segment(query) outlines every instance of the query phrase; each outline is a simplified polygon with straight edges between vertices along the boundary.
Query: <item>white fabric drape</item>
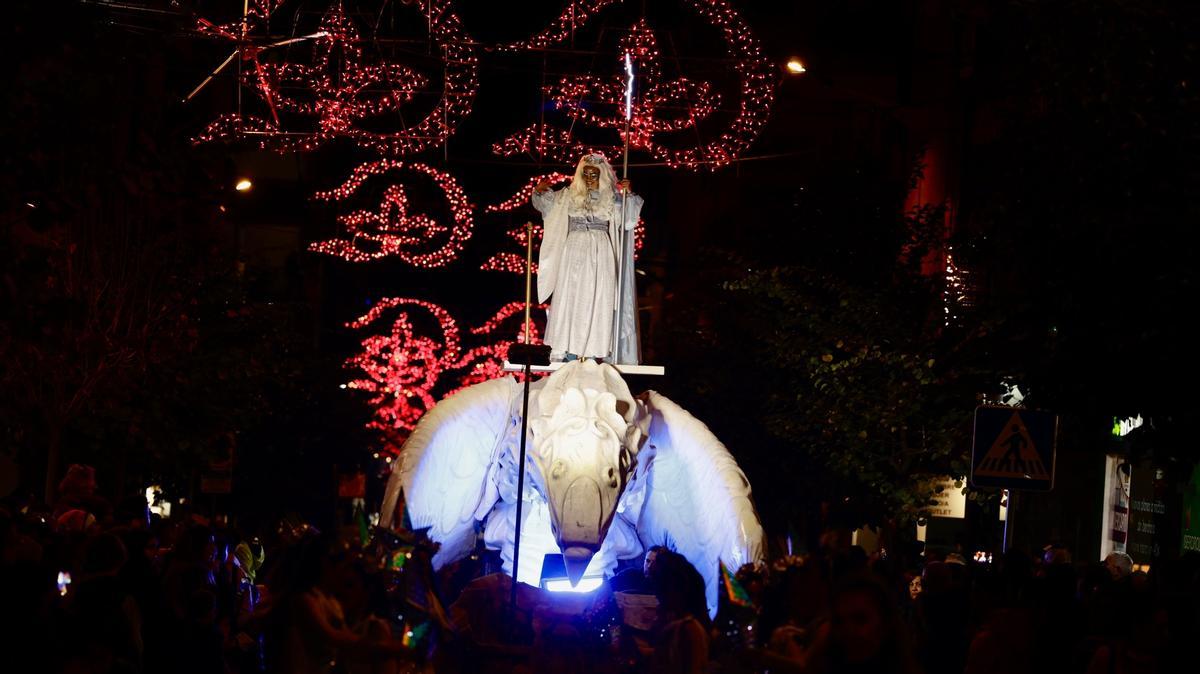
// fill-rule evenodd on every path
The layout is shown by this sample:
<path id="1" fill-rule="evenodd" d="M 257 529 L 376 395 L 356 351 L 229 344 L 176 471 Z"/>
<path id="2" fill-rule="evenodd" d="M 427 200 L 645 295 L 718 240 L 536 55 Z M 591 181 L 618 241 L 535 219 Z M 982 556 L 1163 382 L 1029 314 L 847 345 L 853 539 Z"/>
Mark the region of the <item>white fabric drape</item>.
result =
<path id="1" fill-rule="evenodd" d="M 544 233 L 539 255 L 538 298 L 541 303 L 551 299 L 545 340 L 557 358 L 568 352 L 583 357 L 602 358 L 621 363 L 638 363 L 638 353 L 632 259 L 634 231 L 643 202 L 641 196 L 629 195 L 627 206 L 622 195 L 615 195 L 611 211 L 591 214 L 594 218 L 607 224 L 607 229 L 570 230 L 570 194 L 566 188 L 553 192 L 534 193 L 533 204 L 543 215 Z M 617 289 L 617 269 L 623 262 L 625 269 L 620 296 L 622 305 L 621 352 L 614 357 L 612 347 Z M 618 227 L 623 227 L 624 256 L 617 249 Z"/>

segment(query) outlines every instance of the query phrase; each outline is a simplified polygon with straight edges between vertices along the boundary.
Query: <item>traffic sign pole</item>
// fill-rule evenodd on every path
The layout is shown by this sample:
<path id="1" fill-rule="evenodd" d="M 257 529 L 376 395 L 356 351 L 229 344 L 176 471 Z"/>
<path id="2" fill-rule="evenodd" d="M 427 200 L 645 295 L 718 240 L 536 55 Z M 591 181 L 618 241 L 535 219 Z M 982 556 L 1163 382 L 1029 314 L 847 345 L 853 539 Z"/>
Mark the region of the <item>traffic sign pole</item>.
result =
<path id="1" fill-rule="evenodd" d="M 1002 554 L 1006 553 L 1012 548 L 1012 538 L 1014 531 L 1014 526 L 1013 521 L 1018 491 L 1010 489 L 1007 492 L 1007 500 L 1005 522 L 1003 534 L 1002 549 Z"/>

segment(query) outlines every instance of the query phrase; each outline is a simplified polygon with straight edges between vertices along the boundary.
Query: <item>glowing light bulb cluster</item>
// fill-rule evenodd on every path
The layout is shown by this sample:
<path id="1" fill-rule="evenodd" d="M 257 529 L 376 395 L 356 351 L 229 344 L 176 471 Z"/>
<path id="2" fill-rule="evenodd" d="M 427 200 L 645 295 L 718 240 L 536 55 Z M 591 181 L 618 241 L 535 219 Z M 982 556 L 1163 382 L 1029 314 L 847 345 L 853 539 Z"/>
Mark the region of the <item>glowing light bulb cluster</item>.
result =
<path id="1" fill-rule="evenodd" d="M 489 343 L 476 347 L 467 352 L 460 361 L 459 367 L 463 372 L 459 380 L 459 388 L 504 376 L 503 363 L 507 360 L 509 348 L 514 341 L 524 341 L 524 302 L 510 302 L 502 307 L 484 324 L 471 330 L 471 334 L 492 338 Z M 545 311 L 548 305 L 533 305 L 530 327 L 530 343 L 537 344 L 542 343 L 538 326 L 539 322 L 544 323 Z M 515 335 L 513 339 L 505 339 L 501 333 L 504 325 L 515 325 Z M 517 373 L 516 378 L 523 381 L 523 374 Z"/>
<path id="2" fill-rule="evenodd" d="M 254 90 L 271 111 L 270 119 L 238 112 L 220 116 L 195 138 L 195 142 L 254 140 L 261 146 L 282 150 L 310 151 L 335 138 L 348 138 L 360 146 L 393 156 L 415 153 L 447 139 L 470 112 L 478 86 L 478 63 L 474 44 L 465 33 L 457 16 L 449 10 L 449 0 L 416 0 L 428 20 L 431 41 L 440 48 L 444 69 L 440 101 L 421 120 L 403 128 L 385 128 L 393 121 L 403 120 L 399 110 L 430 84 L 429 79 L 405 65 L 383 61 L 367 63 L 359 33 L 339 2 L 332 5 L 321 19 L 319 30 L 313 36 L 313 58 L 310 64 L 259 62 L 261 47 L 242 45 L 243 58 L 253 57 L 255 67 L 244 72 L 242 83 Z M 300 128 L 283 128 L 280 113 L 308 121 Z"/>
<path id="3" fill-rule="evenodd" d="M 224 23 L 214 23 L 202 18 L 197 20 L 196 31 L 203 35 L 210 35 L 224 38 L 239 34 L 245 29 L 259 28 L 286 0 L 253 0 L 245 5 L 245 15 Z"/>
<path id="4" fill-rule="evenodd" d="M 432 392 L 444 368 L 461 356 L 461 337 L 456 323 L 446 310 L 436 304 L 422 300 L 402 298 L 384 298 L 366 314 L 347 325 L 352 329 L 361 329 L 373 323 L 385 312 L 394 308 L 425 309 L 437 325 L 440 334 L 434 337 L 418 334 L 409 312 L 402 311 L 386 333 L 367 336 L 361 343 L 362 350 L 346 361 L 346 366 L 357 370 L 361 375 L 346 384 L 347 388 L 364 391 L 370 394 L 369 402 L 376 412 L 368 427 L 384 431 L 410 431 L 423 414 L 436 404 Z"/>
<path id="5" fill-rule="evenodd" d="M 404 171 L 425 175 L 437 185 L 445 198 L 454 222 L 452 227 L 441 225 L 428 215 L 411 213 L 407 193 L 402 184 L 391 185 L 384 192 L 379 206 L 374 210 L 359 210 L 337 217 L 344 230 L 342 237 L 315 243 L 309 247 L 313 251 L 335 255 L 352 262 L 361 262 L 394 256 L 415 267 L 432 268 L 445 266 L 457 258 L 473 231 L 473 207 L 463 190 L 451 175 L 422 163 L 382 159 L 363 164 L 355 168 L 345 183 L 331 190 L 319 192 L 313 196 L 318 200 L 338 202 L 351 198 L 370 178 L 394 171 Z"/>
<path id="6" fill-rule="evenodd" d="M 441 306 L 424 300 L 405 298 L 385 298 L 364 315 L 347 325 L 353 329 L 367 329 L 389 312 L 400 311 L 387 331 L 363 338 L 361 351 L 347 360 L 345 365 L 359 374 L 344 386 L 370 394 L 368 400 L 376 412 L 367 426 L 391 437 L 406 436 L 421 417 L 435 405 L 437 396 L 445 396 L 464 387 L 500 376 L 511 340 L 502 338 L 500 334 L 505 325 L 517 324 L 516 339 L 523 338 L 523 302 L 507 303 L 482 325 L 469 330 L 472 340 L 480 342 L 464 352 L 463 334 L 454 318 Z M 530 331 L 531 341 L 541 343 L 535 323 Z M 544 307 L 538 306 L 538 322 L 544 322 Z"/>
<path id="7" fill-rule="evenodd" d="M 640 80 L 643 92 L 635 104 L 630 100 L 630 147 L 662 154 L 652 141 L 654 134 L 693 129 L 719 106 L 721 96 L 712 92 L 709 83 L 695 83 L 683 77 L 666 83 L 661 80 L 660 51 L 652 31 L 644 19 L 636 23 L 622 40 L 620 46 L 622 65 L 627 57 Z M 623 74 L 607 82 L 600 82 L 588 77 L 577 78 L 550 95 L 560 109 L 565 109 L 569 116 L 602 128 L 617 129 L 624 137 L 625 115 L 597 116 L 583 101 L 591 91 L 601 100 L 625 106 L 626 97 L 626 80 Z M 664 109 L 684 110 L 682 115 L 668 119 L 657 117 L 656 112 Z"/>
<path id="8" fill-rule="evenodd" d="M 954 258 L 952 247 L 948 247 L 945 259 L 945 269 L 942 299 L 944 314 L 944 326 L 948 327 L 960 325 L 963 317 L 961 312 L 968 311 L 974 306 L 975 290 L 969 270 L 958 265 Z"/>
<path id="9" fill-rule="evenodd" d="M 570 0 L 561 13 L 547 28 L 526 40 L 498 46 L 498 50 L 513 51 L 532 49 L 543 49 L 566 40 L 575 30 L 585 25 L 592 17 L 596 13 L 610 5 L 615 4 L 622 0 Z"/>
<path id="10" fill-rule="evenodd" d="M 492 256 L 479 267 L 484 271 L 495 271 L 519 274 L 524 274 L 525 270 L 526 260 L 524 256 L 516 253 L 508 252 L 499 252 Z M 538 264 L 535 259 L 531 264 L 531 271 L 534 275 L 538 273 Z"/>
<path id="11" fill-rule="evenodd" d="M 573 176 L 569 174 L 557 172 L 553 172 L 531 177 L 525 185 L 511 197 L 497 204 L 489 205 L 484 210 L 489 213 L 508 212 L 529 204 L 533 192 L 537 185 L 544 181 L 548 183 L 551 188 L 570 182 Z"/>
<path id="12" fill-rule="evenodd" d="M 617 153 L 627 138 L 629 145 L 675 168 L 714 170 L 735 160 L 758 136 L 768 116 L 774 96 L 773 68 L 742 17 L 725 0 L 685 0 L 685 4 L 720 30 L 741 85 L 737 112 L 724 130 L 711 140 L 698 139 L 693 145 L 672 149 L 661 136 L 694 129 L 701 137 L 699 125 L 720 108 L 721 98 L 710 83 L 693 81 L 685 77 L 663 80 L 657 41 L 644 19 L 638 21 L 620 41 L 618 75 L 606 79 L 587 74 L 569 75 L 544 89 L 544 93 L 573 124 L 614 131 L 621 142 L 607 147 L 587 147 L 564 128 L 551 124 L 536 123 L 492 145 L 495 153 L 504 156 L 523 154 L 555 161 L 569 161 L 587 150 Z M 627 56 L 638 79 L 639 94 L 634 101 L 626 101 L 625 67 Z M 627 108 L 630 114 L 628 124 L 624 113 Z"/>
<path id="13" fill-rule="evenodd" d="M 492 145 L 493 154 L 504 156 L 527 155 L 542 159 L 567 163 L 572 159 L 593 152 L 602 154 L 614 152 L 617 148 L 613 146 L 587 146 L 572 137 L 568 130 L 550 124 L 534 123 L 528 127 L 511 135 Z"/>
<path id="14" fill-rule="evenodd" d="M 452 175 L 422 163 L 401 161 L 397 158 L 443 143 L 471 112 L 478 87 L 478 45 L 465 33 L 448 0 L 413 0 L 411 12 L 430 30 L 429 40 L 441 62 L 439 77 L 374 54 L 377 34 L 364 39 L 339 0 L 330 5 L 313 34 L 276 43 L 266 39 L 267 20 L 284 0 L 253 0 L 244 20 L 218 24 L 201 20 L 199 32 L 234 43 L 244 63 L 241 85 L 252 91 L 258 114 L 232 113 L 216 118 L 195 141 L 250 141 L 274 150 L 312 150 L 340 138 L 385 157 L 356 167 L 342 185 L 313 195 L 316 200 L 340 203 L 362 198 L 364 185 L 396 171 L 436 184 L 445 200 L 452 223 L 413 208 L 414 184 L 409 180 L 380 185 L 378 205 L 338 215 L 339 237 L 313 244 L 310 249 L 358 263 L 392 256 L 419 268 L 443 267 L 457 258 L 472 235 L 474 207 Z M 626 140 L 632 149 L 676 168 L 713 170 L 736 159 L 758 137 L 774 97 L 774 71 L 742 17 L 724 0 L 680 0 L 720 32 L 739 84 L 735 109 L 721 106 L 724 97 L 712 83 L 664 75 L 657 38 L 644 18 L 633 25 L 618 45 L 614 72 L 608 77 L 574 74 L 544 88 L 565 124 L 533 125 L 492 146 L 497 155 L 525 154 L 571 164 L 584 152 L 599 151 L 616 157 Z M 428 300 L 386 297 L 347 327 L 365 333 L 359 351 L 344 364 L 356 374 L 345 386 L 366 393 L 375 412 L 370 424 L 394 447 L 439 398 L 463 387 L 499 377 L 513 337 L 523 338 L 523 303 L 509 302 L 481 325 L 465 330 L 445 308 Z M 563 41 L 602 10 L 620 0 L 573 0 L 550 26 L 530 39 L 498 47 L 503 50 L 542 49 Z M 481 268 L 523 274 L 527 229 L 522 225 L 507 232 L 521 252 L 498 252 Z M 543 178 L 558 187 L 572 176 L 557 172 L 533 177 L 511 197 L 484 209 L 489 214 L 529 207 L 530 193 Z M 304 41 L 307 63 L 282 61 L 280 46 Z M 429 113 L 407 124 L 401 113 L 430 93 Z M 575 127 L 599 132 L 602 145 L 585 144 L 571 134 Z M 538 344 L 546 307 L 538 306 L 530 340 Z M 645 228 L 640 220 L 635 231 L 635 251 L 642 248 Z M 635 96 L 629 96 L 627 71 L 636 76 Z M 537 244 L 543 235 L 540 223 L 532 232 Z"/>
<path id="15" fill-rule="evenodd" d="M 764 54 L 761 45 L 742 16 L 726 0 L 689 0 L 688 4 L 694 7 L 702 17 L 722 32 L 726 42 L 728 55 L 735 60 L 734 67 L 740 76 L 741 94 L 737 116 L 718 139 L 704 146 L 671 153 L 668 160 L 673 166 L 685 165 L 693 168 L 700 164 L 712 170 L 726 165 L 747 149 L 758 136 L 768 119 L 775 92 L 774 67 Z"/>

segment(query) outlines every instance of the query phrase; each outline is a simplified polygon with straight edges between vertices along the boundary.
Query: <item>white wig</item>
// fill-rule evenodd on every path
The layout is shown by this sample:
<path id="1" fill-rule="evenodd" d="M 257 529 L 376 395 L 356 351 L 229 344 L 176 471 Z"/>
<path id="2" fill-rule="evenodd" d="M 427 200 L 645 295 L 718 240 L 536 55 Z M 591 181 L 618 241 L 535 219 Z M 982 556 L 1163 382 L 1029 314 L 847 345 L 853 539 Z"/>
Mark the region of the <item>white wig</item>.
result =
<path id="1" fill-rule="evenodd" d="M 578 163 L 572 180 L 567 189 L 570 197 L 570 205 L 574 208 L 584 209 L 588 198 L 588 191 L 583 176 L 584 167 L 590 165 L 600 168 L 599 185 L 600 201 L 599 208 L 600 212 L 606 212 L 613 207 L 617 179 L 613 168 L 604 156 L 598 153 L 590 153 L 583 156 Z"/>

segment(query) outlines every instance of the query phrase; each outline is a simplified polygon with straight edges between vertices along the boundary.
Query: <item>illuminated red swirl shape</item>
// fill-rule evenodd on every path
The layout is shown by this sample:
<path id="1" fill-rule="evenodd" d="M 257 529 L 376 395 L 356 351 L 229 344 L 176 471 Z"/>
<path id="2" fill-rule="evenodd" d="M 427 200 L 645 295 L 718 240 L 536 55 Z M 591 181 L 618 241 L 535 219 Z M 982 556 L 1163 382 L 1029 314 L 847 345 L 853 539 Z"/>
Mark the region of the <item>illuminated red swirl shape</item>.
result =
<path id="1" fill-rule="evenodd" d="M 740 14 L 726 0 L 683 0 L 685 4 L 721 32 L 740 84 L 736 113 L 723 131 L 707 133 L 712 138 L 677 150 L 656 141 L 656 135 L 694 128 L 720 107 L 721 97 L 708 83 L 681 78 L 670 81 L 661 81 L 657 43 L 643 18 L 621 42 L 619 59 L 628 54 L 634 62 L 642 89 L 632 111 L 628 139 L 631 147 L 643 151 L 674 168 L 715 170 L 737 159 L 759 135 L 767 119 L 774 98 L 775 74 L 759 43 Z M 623 77 L 601 78 L 586 73 L 566 77 L 544 89 L 549 98 L 570 117 L 591 127 L 617 130 L 624 140 L 626 122 L 622 113 L 624 88 Z M 570 162 L 589 149 L 614 152 L 622 146 L 588 147 L 573 138 L 567 130 L 551 125 L 534 124 L 493 145 L 494 153 L 504 156 L 527 154 L 546 160 Z M 667 108 L 683 108 L 683 115 L 664 119 L 658 112 Z M 609 114 L 599 114 L 582 101 L 597 103 Z"/>
<path id="2" fill-rule="evenodd" d="M 347 200 L 369 179 L 393 171 L 407 171 L 425 175 L 434 182 L 445 196 L 454 221 L 452 228 L 441 225 L 426 215 L 410 213 L 407 196 L 401 185 L 389 185 L 377 210 L 359 210 L 337 217 L 344 230 L 341 237 L 311 244 L 310 250 L 339 256 L 349 261 L 360 262 L 394 256 L 413 266 L 427 268 L 443 267 L 456 259 L 473 233 L 473 206 L 463 190 L 451 175 L 422 163 L 383 159 L 363 164 L 355 168 L 345 183 L 331 190 L 315 193 L 314 199 L 335 202 Z"/>
<path id="3" fill-rule="evenodd" d="M 520 301 L 503 305 L 486 323 L 469 331 L 471 335 L 492 339 L 464 351 L 462 345 L 462 334 L 455 319 L 442 306 L 423 300 L 408 298 L 385 298 L 365 314 L 346 326 L 357 330 L 368 329 L 390 311 L 401 310 L 386 332 L 367 336 L 361 342 L 361 351 L 347 360 L 344 365 L 358 374 L 345 387 L 367 393 L 375 412 L 367 427 L 393 437 L 406 435 L 436 403 L 435 393 L 445 396 L 467 386 L 503 376 L 503 363 L 512 340 L 499 334 L 503 326 L 516 323 L 515 339 L 523 339 L 523 321 L 518 320 L 525 306 Z M 439 326 L 434 334 L 423 334 L 417 326 L 428 327 L 430 319 Z M 531 338 L 534 343 L 541 343 L 536 323 L 531 326 Z M 544 306 L 538 306 L 538 321 L 544 321 Z M 413 309 L 427 315 L 412 314 Z"/>
<path id="4" fill-rule="evenodd" d="M 445 309 L 431 302 L 408 298 L 385 298 L 364 315 L 346 325 L 354 329 L 365 329 L 381 317 L 384 313 L 394 309 L 423 309 L 434 319 L 440 330 L 440 336 L 418 335 L 408 312 L 402 311 L 385 334 L 370 335 L 361 341 L 362 350 L 347 360 L 345 366 L 358 372 L 359 376 L 346 384 L 348 388 L 364 391 L 370 394 L 368 401 L 375 409 L 374 417 L 367 427 L 383 431 L 410 431 L 423 414 L 433 407 L 435 400 L 432 392 L 445 370 L 461 358 L 461 337 L 457 324 Z"/>
<path id="5" fill-rule="evenodd" d="M 586 24 L 594 14 L 609 6 L 623 0 L 570 0 L 559 15 L 548 27 L 526 40 L 496 46 L 499 51 L 517 51 L 529 49 L 542 49 L 563 41 L 575 30 Z"/>
<path id="6" fill-rule="evenodd" d="M 440 100 L 422 120 L 397 130 L 375 131 L 363 127 L 362 122 L 397 112 L 428 84 L 428 79 L 407 66 L 388 62 L 365 64 L 359 33 L 345 13 L 340 2 L 333 4 L 322 18 L 314 43 L 313 62 L 308 64 L 258 62 L 243 74 L 243 83 L 271 107 L 272 119 L 231 113 L 219 116 L 193 140 L 197 143 L 216 141 L 255 140 L 264 149 L 310 151 L 340 136 L 385 155 L 400 156 L 415 153 L 445 141 L 471 112 L 478 87 L 478 61 L 475 44 L 466 34 L 458 17 L 450 10 L 450 0 L 414 0 L 422 17 L 426 17 L 432 43 L 440 50 L 444 67 Z M 292 133 L 278 122 L 276 109 L 315 120 L 315 129 Z"/>

